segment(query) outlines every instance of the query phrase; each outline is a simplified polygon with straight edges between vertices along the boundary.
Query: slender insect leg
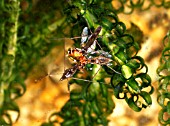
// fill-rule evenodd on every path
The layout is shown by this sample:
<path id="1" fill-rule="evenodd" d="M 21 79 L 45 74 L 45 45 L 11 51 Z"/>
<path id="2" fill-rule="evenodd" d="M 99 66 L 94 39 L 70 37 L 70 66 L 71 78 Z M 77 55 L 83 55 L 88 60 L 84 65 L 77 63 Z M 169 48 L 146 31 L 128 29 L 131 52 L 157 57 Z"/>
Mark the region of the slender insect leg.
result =
<path id="1" fill-rule="evenodd" d="M 101 64 L 100 67 L 97 71 L 93 76 L 92 79 L 95 78 L 95 77 L 100 70 L 101 70 L 102 66 Z"/>
<path id="2" fill-rule="evenodd" d="M 122 74 L 121 73 L 117 71 L 110 67 L 111 66 L 106 65 L 106 66 L 116 73 L 118 74 Z"/>

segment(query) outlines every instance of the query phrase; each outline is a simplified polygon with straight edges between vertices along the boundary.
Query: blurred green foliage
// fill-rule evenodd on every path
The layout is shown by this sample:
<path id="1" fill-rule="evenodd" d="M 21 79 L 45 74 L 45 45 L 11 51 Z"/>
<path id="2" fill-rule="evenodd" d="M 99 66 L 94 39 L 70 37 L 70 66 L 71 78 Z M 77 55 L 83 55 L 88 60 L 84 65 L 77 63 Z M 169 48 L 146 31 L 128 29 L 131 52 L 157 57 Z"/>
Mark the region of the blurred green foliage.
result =
<path id="1" fill-rule="evenodd" d="M 163 0 L 160 4 L 156 4 L 154 0 L 150 0 L 148 6 L 144 8 L 143 7 L 145 0 L 139 0 L 135 3 L 131 0 L 128 2 L 125 0 L 120 0 L 116 1 L 122 5 L 118 8 L 111 5 L 112 0 L 66 0 L 57 1 L 50 0 L 36 1 L 32 2 L 31 0 L 2 0 L 0 3 L 1 14 L 0 23 L 1 40 L 0 47 L 0 59 L 1 63 L 0 76 L 0 125 L 12 125 L 13 122 L 17 121 L 20 113 L 18 105 L 15 103 L 15 99 L 21 97 L 26 90 L 25 80 L 28 76 L 33 67 L 55 47 L 64 43 L 58 42 L 54 40 L 50 40 L 47 38 L 62 38 L 66 36 L 78 36 L 84 27 L 88 26 L 92 32 L 98 25 L 102 26 L 102 37 L 98 38 L 98 40 L 103 50 L 110 53 L 114 62 L 109 68 L 106 66 L 102 66 L 102 68 L 91 82 L 89 83 L 77 80 L 70 80 L 70 85 L 75 84 L 80 85 L 82 89 L 76 90 L 72 90 L 70 93 L 70 99 L 64 106 L 60 112 L 51 114 L 48 122 L 41 124 L 44 125 L 54 125 L 54 123 L 58 123 L 58 120 L 52 117 L 59 116 L 64 120 L 61 125 L 102 125 L 107 125 L 108 123 L 107 116 L 112 113 L 115 105 L 111 97 L 114 94 L 116 98 L 125 100 L 129 106 L 135 111 L 140 111 L 148 106 L 152 104 L 151 95 L 153 91 L 153 87 L 151 85 L 151 80 L 147 72 L 147 67 L 142 58 L 136 55 L 140 47 L 137 42 L 141 39 L 137 39 L 132 36 L 126 31 L 126 27 L 124 23 L 119 21 L 117 14 L 122 13 L 131 14 L 135 8 L 143 11 L 153 6 L 168 8 L 170 3 Z M 89 73 L 86 79 L 92 79 L 99 67 L 95 65 L 92 65 L 93 71 L 88 71 Z M 10 111 L 14 111 L 18 115 L 16 119 L 12 120 L 10 113 Z M 130 12 L 125 12 L 125 6 L 129 8 Z M 75 47 L 79 47 L 80 42 L 76 42 Z M 105 78 L 110 78 L 109 82 L 105 82 Z M 112 69 L 115 70 L 122 74 L 115 73 Z M 145 72 L 141 72 L 141 68 L 145 70 Z M 77 73 L 73 76 L 76 77 Z M 150 89 L 147 91 L 144 89 Z"/>
<path id="2" fill-rule="evenodd" d="M 170 31 L 169 31 L 166 36 L 165 36 L 163 40 L 164 48 L 162 52 L 161 58 L 160 61 L 160 65 L 157 70 L 158 76 L 159 74 L 159 79 L 158 94 L 157 101 L 161 107 L 162 108 L 159 113 L 158 118 L 161 125 L 166 125 L 170 124 L 170 117 L 166 118 L 168 117 L 165 116 L 170 114 L 170 92 L 168 87 L 170 83 L 169 84 L 170 80 L 170 68 L 169 70 L 170 66 Z"/>

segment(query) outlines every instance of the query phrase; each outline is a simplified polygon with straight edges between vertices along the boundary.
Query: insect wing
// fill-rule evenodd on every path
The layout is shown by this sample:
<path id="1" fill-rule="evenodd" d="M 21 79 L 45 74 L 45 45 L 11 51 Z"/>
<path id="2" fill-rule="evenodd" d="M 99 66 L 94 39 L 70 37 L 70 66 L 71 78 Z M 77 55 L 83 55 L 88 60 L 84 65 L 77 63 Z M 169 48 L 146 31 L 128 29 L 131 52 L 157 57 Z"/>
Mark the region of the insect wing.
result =
<path id="1" fill-rule="evenodd" d="M 91 46 L 87 49 L 87 53 L 89 53 L 94 52 L 94 51 L 96 47 L 97 40 L 95 40 Z"/>
<path id="2" fill-rule="evenodd" d="M 88 29 L 89 28 L 85 27 L 82 32 L 81 37 L 82 37 L 81 40 L 81 47 L 85 47 L 84 46 L 87 41 L 88 37 Z"/>
<path id="3" fill-rule="evenodd" d="M 93 64 L 106 65 L 107 65 L 111 62 L 113 61 L 109 58 L 103 56 L 99 56 L 97 57 L 88 59 L 88 63 Z"/>
<path id="4" fill-rule="evenodd" d="M 84 47 L 83 48 L 86 52 L 90 46 L 91 47 L 96 39 L 97 39 L 98 35 L 100 32 L 102 28 L 100 25 L 95 31 L 95 32 L 91 34 L 88 38 L 88 40 Z"/>
<path id="5" fill-rule="evenodd" d="M 108 58 L 112 58 L 112 55 L 105 51 L 101 50 L 99 50 L 91 52 L 92 55 L 103 56 Z"/>
<path id="6" fill-rule="evenodd" d="M 79 69 L 78 64 L 75 65 L 71 68 L 65 70 L 61 78 L 60 77 L 60 81 L 61 81 L 68 78 L 72 77 L 78 69 L 78 67 Z"/>

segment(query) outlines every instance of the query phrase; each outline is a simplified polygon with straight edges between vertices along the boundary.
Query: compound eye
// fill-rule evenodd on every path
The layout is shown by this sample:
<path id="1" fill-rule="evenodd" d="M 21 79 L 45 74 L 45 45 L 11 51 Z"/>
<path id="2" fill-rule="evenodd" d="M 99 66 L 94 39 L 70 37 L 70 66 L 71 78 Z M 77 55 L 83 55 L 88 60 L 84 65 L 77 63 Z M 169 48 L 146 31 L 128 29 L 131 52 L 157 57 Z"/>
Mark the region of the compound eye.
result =
<path id="1" fill-rule="evenodd" d="M 68 54 L 71 54 L 72 51 L 70 47 L 68 50 Z"/>
<path id="2" fill-rule="evenodd" d="M 84 54 L 86 51 L 83 49 L 80 51 Z"/>

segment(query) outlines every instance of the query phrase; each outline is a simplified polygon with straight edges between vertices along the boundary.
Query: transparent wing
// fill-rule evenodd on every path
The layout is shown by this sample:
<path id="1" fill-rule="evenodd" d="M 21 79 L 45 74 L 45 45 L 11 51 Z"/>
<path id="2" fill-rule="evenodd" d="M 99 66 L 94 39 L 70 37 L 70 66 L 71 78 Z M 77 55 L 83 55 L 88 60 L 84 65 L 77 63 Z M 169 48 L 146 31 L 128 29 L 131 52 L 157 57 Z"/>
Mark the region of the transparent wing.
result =
<path id="1" fill-rule="evenodd" d="M 87 42 L 88 38 L 88 29 L 89 28 L 85 27 L 82 32 L 81 37 L 81 47 L 84 47 L 86 42 Z"/>

